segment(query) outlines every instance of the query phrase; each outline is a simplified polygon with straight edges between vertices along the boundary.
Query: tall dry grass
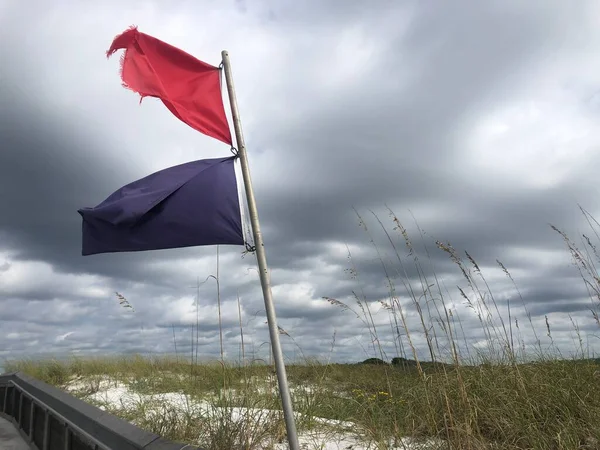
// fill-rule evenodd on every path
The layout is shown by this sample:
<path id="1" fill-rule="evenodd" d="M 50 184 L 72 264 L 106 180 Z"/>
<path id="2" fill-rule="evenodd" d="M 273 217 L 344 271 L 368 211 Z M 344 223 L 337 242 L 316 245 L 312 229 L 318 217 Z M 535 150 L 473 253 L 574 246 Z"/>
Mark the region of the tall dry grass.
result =
<path id="1" fill-rule="evenodd" d="M 420 253 L 403 225 L 393 211 L 387 210 L 394 228 L 390 231 L 376 214 L 371 212 L 375 224 L 389 245 L 393 257 L 385 258 L 372 230 L 363 216 L 356 212 L 360 225 L 367 234 L 382 268 L 388 290 L 386 299 L 378 299 L 392 326 L 395 355 L 414 360 L 415 377 L 409 389 L 399 388 L 394 382 L 407 376 L 386 370 L 384 376 L 390 399 L 398 397 L 403 405 L 385 413 L 385 421 L 379 416 L 380 410 L 365 409 L 363 424 L 368 417 L 373 439 L 378 442 L 392 435 L 435 436 L 443 439 L 448 448 L 478 449 L 483 448 L 563 449 L 600 448 L 600 393 L 594 387 L 600 379 L 598 360 L 589 359 L 589 349 L 585 347 L 580 327 L 570 318 L 576 338 L 573 350 L 576 358 L 565 359 L 553 341 L 552 328 L 548 316 L 544 316 L 544 330 L 536 327 L 526 301 L 508 268 L 499 259 L 495 262 L 513 286 L 516 294 L 512 302 L 498 299 L 479 264 L 468 251 L 460 252 L 449 243 L 429 238 L 417 225 Z M 600 224 L 584 209 L 580 208 L 591 230 L 591 235 L 583 234 L 581 247 L 555 226 L 551 226 L 563 239 L 590 297 L 592 318 L 599 326 L 600 278 L 596 265 L 600 263 L 600 253 L 591 236 L 600 242 Z M 385 354 L 365 298 L 355 295 L 356 308 L 337 299 L 325 297 L 328 302 L 359 317 L 378 349 L 372 355 Z M 455 266 L 460 277 L 453 294 L 435 269 L 431 251 L 436 249 L 443 252 Z M 464 326 L 467 313 L 476 318 L 485 346 L 470 343 Z M 525 343 L 525 330 L 535 338 L 532 344 Z M 540 337 L 543 333 L 550 341 L 550 347 L 543 346 Z M 526 318 L 530 329 L 526 330 L 518 318 Z M 460 297 L 465 308 L 461 311 L 455 299 Z M 415 342 L 418 336 L 424 344 L 419 348 Z M 525 315 L 514 315 L 519 306 Z M 357 279 L 356 270 L 352 268 L 352 277 Z"/>
<path id="2" fill-rule="evenodd" d="M 352 434 L 376 448 L 402 447 L 408 436 L 429 444 L 429 448 L 460 449 L 523 449 L 556 450 L 600 448 L 600 365 L 589 357 L 579 325 L 572 321 L 576 358 L 564 359 L 553 343 L 553 326 L 549 318 L 534 317 L 509 268 L 499 260 L 495 262 L 516 294 L 508 300 L 499 297 L 474 255 L 428 236 L 420 229 L 414 242 L 396 215 L 389 210 L 391 228 L 377 215 L 369 213 L 373 227 L 357 211 L 357 216 L 377 256 L 387 288 L 386 298 L 369 298 L 350 249 L 348 275 L 358 283 L 349 300 L 323 297 L 342 314 L 352 314 L 369 342 L 364 355 L 395 364 L 338 364 L 327 361 L 314 361 L 303 355 L 302 360 L 287 366 L 301 436 L 316 431 L 329 435 Z M 7 364 L 7 370 L 21 370 L 49 383 L 66 388 L 76 380 L 84 385 L 76 394 L 93 402 L 94 394 L 101 392 L 107 379 L 140 395 L 140 401 L 127 408 L 103 405 L 118 415 L 165 437 L 214 449 L 264 448 L 284 441 L 285 435 L 272 367 L 264 362 L 211 364 L 194 362 L 193 353 L 190 362 L 183 357 L 123 357 L 38 361 L 17 361 Z M 600 241 L 600 225 L 584 208 L 580 208 L 591 230 L 578 245 L 556 226 L 551 226 L 566 245 L 591 299 L 590 321 L 599 324 L 600 278 L 597 269 L 600 257 L 596 242 Z M 162 394 L 175 392 L 186 396 L 187 401 L 205 405 L 204 409 L 187 408 L 182 412 L 170 408 L 154 414 Z M 435 266 L 434 252 L 441 252 L 452 262 L 459 280 L 453 289 Z M 468 339 L 474 319 L 483 338 L 476 345 Z M 283 334 L 302 350 L 292 333 L 280 329 Z M 385 249 L 376 240 L 376 235 L 384 237 Z M 335 354 L 336 340 L 333 336 L 330 354 Z M 392 343 L 384 342 L 392 334 Z"/>

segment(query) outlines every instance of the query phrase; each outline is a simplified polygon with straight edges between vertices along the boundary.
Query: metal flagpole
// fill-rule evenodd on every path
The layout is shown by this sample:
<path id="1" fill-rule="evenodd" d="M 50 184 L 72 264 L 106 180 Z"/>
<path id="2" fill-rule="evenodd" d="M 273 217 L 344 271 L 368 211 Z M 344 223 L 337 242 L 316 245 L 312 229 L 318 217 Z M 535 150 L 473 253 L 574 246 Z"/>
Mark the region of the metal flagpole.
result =
<path id="1" fill-rule="evenodd" d="M 280 341 L 272 295 L 265 251 L 258 218 L 257 208 L 252 186 L 246 150 L 234 86 L 230 61 L 228 52 L 224 49 L 221 53 L 232 114 L 237 144 L 237 150 L 240 160 L 245 187 L 257 258 L 259 269 L 259 274 L 263 293 L 272 347 L 286 427 L 289 446 L 291 450 L 300 450 L 294 417 L 292 403 Z"/>

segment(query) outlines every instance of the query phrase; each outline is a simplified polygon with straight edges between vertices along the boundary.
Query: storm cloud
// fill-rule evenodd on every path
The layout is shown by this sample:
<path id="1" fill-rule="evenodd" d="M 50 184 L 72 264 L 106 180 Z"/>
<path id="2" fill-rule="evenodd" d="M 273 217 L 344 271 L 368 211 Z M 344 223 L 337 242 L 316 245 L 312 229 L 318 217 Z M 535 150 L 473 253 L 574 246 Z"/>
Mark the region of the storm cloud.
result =
<path id="1" fill-rule="evenodd" d="M 382 303 L 390 303 L 390 284 L 405 309 L 418 351 L 427 358 L 425 338 L 409 288 L 421 295 L 423 278 L 462 322 L 464 346 L 481 347 L 486 338 L 476 311 L 468 307 L 457 286 L 473 294 L 459 267 L 435 242 L 451 243 L 483 287 L 464 251 L 473 256 L 489 284 L 505 323 L 509 316 L 526 346 L 536 345 L 528 314 L 539 339 L 568 353 L 573 346 L 573 327 L 592 338 L 598 329 L 590 310 L 595 307 L 561 236 L 548 225 L 553 224 L 577 240 L 583 232 L 595 237 L 578 205 L 599 217 L 596 177 L 600 136 L 596 124 L 600 110 L 598 4 L 588 0 L 575 7 L 559 1 L 418 2 L 292 1 L 154 2 L 108 1 L 92 8 L 84 2 L 25 2 L 0 1 L 0 233 L 0 358 L 59 354 L 168 353 L 190 350 L 192 332 L 199 317 L 199 354 L 207 359 L 220 354 L 215 281 L 217 248 L 207 247 L 81 257 L 81 221 L 76 209 L 97 204 L 122 185 L 160 169 L 196 159 L 229 155 L 229 148 L 178 122 L 156 99 L 140 99 L 120 86 L 117 57 L 106 61 L 105 52 L 114 36 L 132 24 L 217 66 L 223 49 L 230 52 L 280 326 L 290 335 L 281 337 L 289 360 L 303 355 L 349 362 L 374 355 L 369 330 L 359 317 L 322 299 L 332 297 L 356 309 L 368 305 L 387 355 L 395 357 L 394 327 Z M 238 359 L 243 325 L 247 352 L 258 358 L 268 355 L 268 334 L 255 257 L 239 248 L 220 246 L 219 262 L 222 317 L 227 358 Z M 419 259 L 416 263 L 390 213 L 406 228 Z M 120 307 L 115 293 L 124 295 L 136 311 Z M 508 268 L 516 287 L 497 264 L 497 258 Z M 592 352 L 599 340 L 587 339 Z"/>

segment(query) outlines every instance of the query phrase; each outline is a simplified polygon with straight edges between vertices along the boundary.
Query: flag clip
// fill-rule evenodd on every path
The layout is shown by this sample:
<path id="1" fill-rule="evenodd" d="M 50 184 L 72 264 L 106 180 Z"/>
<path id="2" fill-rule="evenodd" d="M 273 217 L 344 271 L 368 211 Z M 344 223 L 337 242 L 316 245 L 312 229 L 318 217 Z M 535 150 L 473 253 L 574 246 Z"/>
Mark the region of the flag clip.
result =
<path id="1" fill-rule="evenodd" d="M 256 247 L 252 245 L 251 245 L 247 242 L 245 242 L 245 251 L 242 252 L 242 259 L 246 254 L 250 253 L 254 253 L 256 251 Z"/>
<path id="2" fill-rule="evenodd" d="M 237 149 L 236 148 L 232 146 L 230 150 L 233 155 L 237 158 L 239 158 L 239 153 Z"/>

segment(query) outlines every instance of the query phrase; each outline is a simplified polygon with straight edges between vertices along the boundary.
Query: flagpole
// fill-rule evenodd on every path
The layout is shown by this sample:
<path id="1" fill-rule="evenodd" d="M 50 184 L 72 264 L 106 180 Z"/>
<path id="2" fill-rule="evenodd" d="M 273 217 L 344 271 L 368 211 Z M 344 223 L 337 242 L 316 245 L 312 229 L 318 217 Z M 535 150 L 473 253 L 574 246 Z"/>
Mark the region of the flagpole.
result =
<path id="1" fill-rule="evenodd" d="M 265 250 L 259 223 L 257 208 L 250 176 L 248 161 L 234 86 L 230 60 L 228 52 L 224 49 L 221 54 L 228 92 L 237 144 L 237 151 L 240 158 L 241 168 L 244 181 L 257 258 L 259 269 L 259 273 L 263 294 L 272 347 L 286 427 L 289 446 L 291 450 L 300 450 L 294 417 L 292 403 L 281 346 L 272 296 Z"/>

